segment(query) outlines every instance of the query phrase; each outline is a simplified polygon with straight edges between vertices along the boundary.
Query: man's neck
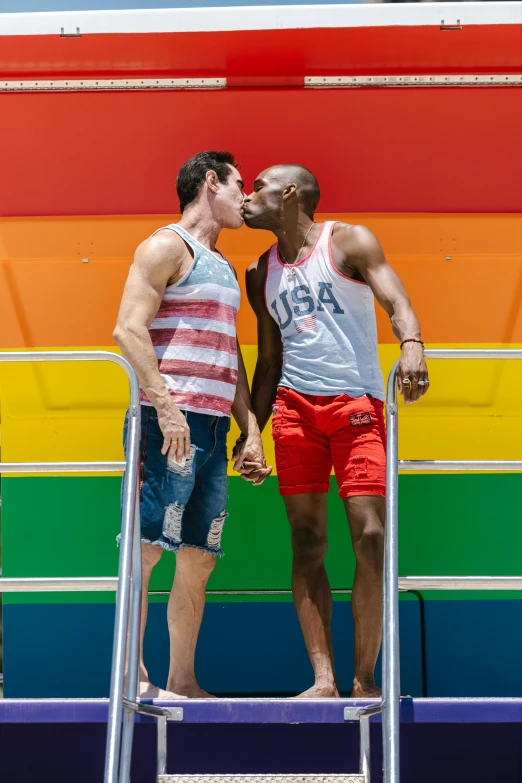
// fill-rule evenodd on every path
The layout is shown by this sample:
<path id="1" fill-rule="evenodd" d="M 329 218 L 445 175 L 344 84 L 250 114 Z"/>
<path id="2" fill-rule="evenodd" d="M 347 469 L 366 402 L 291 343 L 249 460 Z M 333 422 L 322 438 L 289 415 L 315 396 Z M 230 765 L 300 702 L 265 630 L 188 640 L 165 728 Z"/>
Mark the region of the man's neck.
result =
<path id="1" fill-rule="evenodd" d="M 178 225 L 184 229 L 199 242 L 204 246 L 214 252 L 215 246 L 221 229 L 221 225 L 217 223 L 213 216 L 196 205 L 195 207 L 186 209 Z"/>
<path id="2" fill-rule="evenodd" d="M 315 240 L 313 221 L 306 215 L 299 215 L 295 221 L 291 221 L 285 220 L 282 225 L 272 232 L 277 236 L 280 253 L 286 263 L 293 263 L 296 261 L 298 256 L 303 257 L 303 252 L 308 245 Z"/>

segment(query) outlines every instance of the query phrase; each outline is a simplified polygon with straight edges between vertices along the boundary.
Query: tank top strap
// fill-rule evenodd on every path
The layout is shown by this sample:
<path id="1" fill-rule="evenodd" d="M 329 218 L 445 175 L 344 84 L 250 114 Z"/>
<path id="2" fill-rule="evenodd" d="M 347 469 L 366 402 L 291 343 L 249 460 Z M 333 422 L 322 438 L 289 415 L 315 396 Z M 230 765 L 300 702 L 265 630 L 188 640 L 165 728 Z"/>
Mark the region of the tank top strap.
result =
<path id="1" fill-rule="evenodd" d="M 277 242 L 270 247 L 268 252 L 267 265 L 267 275 L 278 265 L 277 254 Z"/>
<path id="2" fill-rule="evenodd" d="M 151 236 L 153 236 L 160 231 L 166 229 L 172 230 L 184 239 L 186 243 L 190 246 L 192 250 L 196 251 L 200 250 L 200 246 L 189 233 L 177 224 L 173 223 L 156 230 Z"/>
<path id="3" fill-rule="evenodd" d="M 320 249 L 329 254 L 329 251 L 332 233 L 334 227 L 338 221 L 325 221 L 318 241 L 315 250 Z"/>

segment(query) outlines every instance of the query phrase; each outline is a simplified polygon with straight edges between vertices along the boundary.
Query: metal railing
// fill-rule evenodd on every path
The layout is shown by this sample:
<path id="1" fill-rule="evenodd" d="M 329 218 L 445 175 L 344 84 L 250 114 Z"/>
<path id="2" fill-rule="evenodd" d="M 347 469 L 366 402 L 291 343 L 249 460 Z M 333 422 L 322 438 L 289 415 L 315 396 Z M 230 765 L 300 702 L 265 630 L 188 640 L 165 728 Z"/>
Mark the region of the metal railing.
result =
<path id="1" fill-rule="evenodd" d="M 0 463 L 0 473 L 89 472 L 114 472 L 125 470 L 122 499 L 122 520 L 118 577 L 0 578 L 0 592 L 77 591 L 117 591 L 104 781 L 108 783 L 128 783 L 129 778 L 135 712 L 141 712 L 158 720 L 158 775 L 166 770 L 166 720 L 174 718 L 172 710 L 138 703 L 139 636 L 141 605 L 141 542 L 138 481 L 140 427 L 138 379 L 131 365 L 119 355 L 104 351 L 0 352 L 0 362 L 89 361 L 108 361 L 119 365 L 128 375 L 130 386 L 129 422 L 127 440 L 127 458 L 125 462 Z M 389 374 L 387 395 L 387 515 L 383 596 L 383 701 L 368 708 L 348 708 L 361 723 L 361 770 L 369 774 L 369 717 L 383 710 L 384 783 L 399 783 L 399 688 L 398 590 L 522 590 L 522 577 L 464 576 L 398 576 L 398 470 L 449 471 L 522 471 L 522 461 L 398 461 L 397 361 Z M 426 350 L 426 359 L 522 359 L 522 350 Z M 126 662 L 127 666 L 126 696 L 123 692 Z"/>
<path id="2" fill-rule="evenodd" d="M 138 479 L 138 467 L 140 428 L 139 382 L 134 369 L 122 356 L 106 351 L 35 351 L 29 352 L 0 352 L 0 362 L 31 362 L 106 361 L 119 365 L 128 375 L 130 390 L 129 420 L 126 462 L 0 463 L 0 473 L 93 472 L 113 472 L 125 470 L 122 499 L 122 521 L 118 577 L 78 578 L 0 578 L 0 592 L 19 592 L 85 590 L 117 590 L 113 647 L 105 772 L 105 783 L 117 783 L 119 770 L 122 776 L 119 780 L 128 780 L 129 774 L 134 712 L 138 709 L 156 717 L 164 716 L 166 710 L 137 704 L 139 622 L 140 618 L 141 571 Z M 124 704 L 123 689 L 126 656 L 129 645 L 127 697 Z M 127 711 L 122 736 L 121 706 Z M 129 636 L 128 631 L 131 590 L 132 600 Z"/>
<path id="3" fill-rule="evenodd" d="M 386 420 L 387 424 L 387 479 L 385 557 L 383 596 L 384 613 L 383 618 L 383 653 L 382 657 L 383 681 L 383 753 L 384 783 L 400 783 L 400 669 L 399 646 L 399 611 L 398 590 L 403 586 L 419 590 L 518 590 L 522 589 L 522 577 L 463 576 L 423 577 L 398 577 L 398 470 L 445 471 L 522 471 L 522 461 L 484 461 L 470 460 L 448 461 L 398 461 L 398 446 L 397 361 L 389 373 L 387 389 Z M 436 349 L 424 351 L 426 359 L 505 360 L 522 360 L 522 350 L 510 349 Z"/>

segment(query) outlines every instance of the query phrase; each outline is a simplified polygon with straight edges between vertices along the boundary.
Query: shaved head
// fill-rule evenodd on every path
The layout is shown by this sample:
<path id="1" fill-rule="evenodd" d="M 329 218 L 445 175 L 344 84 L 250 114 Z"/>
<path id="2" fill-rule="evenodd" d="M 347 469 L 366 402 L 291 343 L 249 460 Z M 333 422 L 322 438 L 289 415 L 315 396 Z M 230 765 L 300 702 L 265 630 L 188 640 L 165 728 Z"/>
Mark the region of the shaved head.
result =
<path id="1" fill-rule="evenodd" d="M 295 183 L 297 187 L 297 197 L 305 212 L 312 219 L 320 199 L 320 189 L 319 184 L 314 174 L 306 167 L 296 164 L 279 164 L 269 168 L 262 173 L 261 177 L 277 178 L 280 182 L 283 188 L 289 184 Z"/>
<path id="2" fill-rule="evenodd" d="M 319 184 L 313 173 L 306 167 L 296 164 L 279 164 L 270 167 L 261 172 L 255 179 L 253 192 L 245 198 L 243 207 L 244 211 L 244 220 L 247 227 L 275 231 L 283 224 L 289 220 L 297 219 L 299 213 L 313 221 L 315 211 L 318 205 L 320 194 Z"/>

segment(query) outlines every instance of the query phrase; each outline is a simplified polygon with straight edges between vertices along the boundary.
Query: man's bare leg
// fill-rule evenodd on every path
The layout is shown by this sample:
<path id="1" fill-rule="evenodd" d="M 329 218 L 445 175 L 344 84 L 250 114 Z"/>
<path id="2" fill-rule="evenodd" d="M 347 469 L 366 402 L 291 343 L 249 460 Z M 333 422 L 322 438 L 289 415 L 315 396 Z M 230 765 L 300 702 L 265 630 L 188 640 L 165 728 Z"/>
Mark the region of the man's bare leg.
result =
<path id="1" fill-rule="evenodd" d="M 300 698 L 338 697 L 334 667 L 331 632 L 332 596 L 324 564 L 327 541 L 326 528 L 326 494 L 313 493 L 283 497 L 292 531 L 293 562 L 292 575 L 292 589 L 294 602 L 306 645 L 315 675 L 315 682 L 312 687 L 300 695 Z"/>
<path id="2" fill-rule="evenodd" d="M 352 698 L 373 698 L 381 696 L 381 690 L 375 685 L 374 672 L 382 637 L 382 578 L 385 511 L 385 498 L 378 496 L 350 496 L 343 500 L 348 519 L 356 561 L 356 568 L 352 596 L 352 611 L 354 623 L 354 676 Z"/>
<path id="3" fill-rule="evenodd" d="M 187 547 L 182 547 L 176 557 L 176 570 L 174 582 L 169 601 L 167 614 L 170 638 L 170 664 L 167 689 L 187 697 L 203 698 L 211 696 L 199 687 L 195 678 L 194 663 L 196 645 L 205 606 L 207 580 L 215 567 L 216 557 L 198 549 Z"/>
<path id="4" fill-rule="evenodd" d="M 148 612 L 148 592 L 151 574 L 154 567 L 159 561 L 163 552 L 161 547 L 142 542 L 141 544 L 142 562 L 142 593 L 140 627 L 140 653 L 139 676 L 139 688 L 140 698 L 151 699 L 166 699 L 179 698 L 180 695 L 160 688 L 154 685 L 150 682 L 147 670 L 144 663 L 143 650 L 143 644 Z"/>

